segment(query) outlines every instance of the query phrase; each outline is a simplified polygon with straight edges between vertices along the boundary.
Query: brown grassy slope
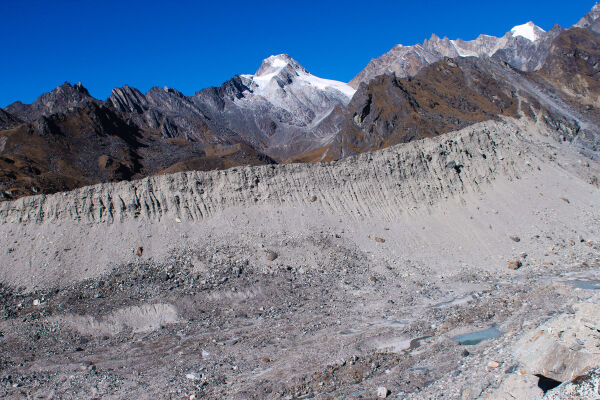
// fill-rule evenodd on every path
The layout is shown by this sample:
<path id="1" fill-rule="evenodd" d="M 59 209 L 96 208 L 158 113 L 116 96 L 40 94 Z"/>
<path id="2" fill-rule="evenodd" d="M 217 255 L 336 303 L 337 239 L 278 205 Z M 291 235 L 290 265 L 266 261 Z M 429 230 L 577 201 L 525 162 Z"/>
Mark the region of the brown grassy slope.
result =
<path id="1" fill-rule="evenodd" d="M 352 154 L 375 150 L 397 144 L 434 136 L 456 130 L 477 122 L 494 118 L 498 115 L 518 116 L 518 101 L 512 89 L 507 85 L 494 79 L 483 67 L 483 63 L 476 59 L 468 59 L 448 59 L 436 63 L 424 69 L 414 78 L 399 79 L 391 75 L 378 76 L 367 85 L 361 86 L 349 105 L 346 118 L 339 133 L 327 152 L 328 157 L 339 158 Z"/>
<path id="2" fill-rule="evenodd" d="M 251 147 L 245 144 L 238 143 L 233 145 L 206 146 L 198 156 L 185 159 L 177 162 L 166 168 L 159 170 L 156 175 L 168 174 L 177 172 L 198 170 L 203 171 L 232 168 L 232 167 L 249 165 L 251 166 L 269 164 L 275 161 L 266 156 L 257 152 Z"/>
<path id="3" fill-rule="evenodd" d="M 332 161 L 332 157 L 326 154 L 330 146 L 323 146 L 318 148 L 317 148 L 298 155 L 296 155 L 282 161 L 282 163 L 305 163 L 325 161 Z"/>
<path id="4" fill-rule="evenodd" d="M 544 66 L 538 73 L 565 93 L 584 105 L 600 106 L 600 37 L 592 31 L 579 28 L 572 28 L 561 33 L 555 40 L 552 45 Z"/>
<path id="5" fill-rule="evenodd" d="M 38 193 L 51 193 L 68 190 L 87 185 L 103 182 L 135 179 L 155 174 L 193 170 L 206 170 L 227 168 L 242 165 L 272 164 L 272 160 L 244 144 L 235 144 L 208 145 L 204 142 L 186 140 L 182 138 L 166 138 L 154 132 L 145 132 L 128 125 L 113 109 L 94 103 L 90 103 L 67 114 L 56 114 L 0 132 L 0 200 L 9 200 Z"/>
<path id="6" fill-rule="evenodd" d="M 9 129 L 21 123 L 21 121 L 16 117 L 11 114 L 0 108 L 0 129 Z"/>
<path id="7" fill-rule="evenodd" d="M 68 114 L 56 114 L 49 117 L 43 117 L 35 122 L 22 124 L 12 129 L 0 131 L 0 138 L 4 143 L 0 158 L 0 196 L 4 199 L 14 198 L 37 193 L 51 193 L 100 182 L 129 179 L 142 168 L 134 150 L 141 145 L 137 131 L 127 125 L 106 108 L 91 103 Z"/>

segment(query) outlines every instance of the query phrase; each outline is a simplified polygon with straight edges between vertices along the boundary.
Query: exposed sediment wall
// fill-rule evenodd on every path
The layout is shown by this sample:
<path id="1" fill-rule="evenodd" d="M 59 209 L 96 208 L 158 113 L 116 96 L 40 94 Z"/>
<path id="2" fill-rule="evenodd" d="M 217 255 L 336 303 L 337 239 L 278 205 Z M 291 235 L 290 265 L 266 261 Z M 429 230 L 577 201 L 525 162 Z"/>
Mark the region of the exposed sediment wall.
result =
<path id="1" fill-rule="evenodd" d="M 506 259 L 516 251 L 510 235 L 525 237 L 546 234 L 554 237 L 558 228 L 591 237 L 597 223 L 595 208 L 599 194 L 591 178 L 598 175 L 598 164 L 580 155 L 572 144 L 556 141 L 547 125 L 525 119 L 481 122 L 456 132 L 330 163 L 281 165 L 237 168 L 224 171 L 176 173 L 130 182 L 99 184 L 60 194 L 30 197 L 0 204 L 0 248 L 5 251 L 0 268 L 0 283 L 27 290 L 43 287 L 65 287 L 75 282 L 100 276 L 119 266 L 138 262 L 169 263 L 172 252 L 216 246 L 227 246 L 233 254 L 239 252 L 256 268 L 267 267 L 263 249 L 273 246 L 282 252 L 278 262 L 318 269 L 329 255 L 328 251 L 315 253 L 306 237 L 334 237 L 337 244 L 356 248 L 372 261 L 377 257 L 384 264 L 406 259 L 445 271 L 459 269 L 465 264 L 491 270 L 506 269 Z M 527 252 L 533 257 L 547 248 L 527 246 Z M 370 235 L 385 236 L 385 245 L 374 247 L 376 243 Z M 575 202 L 566 202 L 563 198 L 578 198 Z"/>
<path id="2" fill-rule="evenodd" d="M 435 204 L 439 200 L 465 192 L 478 190 L 481 184 L 489 183 L 499 176 L 517 179 L 525 170 L 533 170 L 534 165 L 527 161 L 534 157 L 520 136 L 527 130 L 525 122 L 508 119 L 502 122 L 488 121 L 474 125 L 457 132 L 331 163 L 301 164 L 234 168 L 223 171 L 201 172 L 187 172 L 147 178 L 131 182 L 105 183 L 57 194 L 28 197 L 0 204 L 0 224 L 13 223 L 29 224 L 52 220 L 66 220 L 97 223 L 109 223 L 137 218 L 155 220 L 166 216 L 186 220 L 197 220 L 208 217 L 229 207 L 256 204 L 306 204 L 315 198 L 325 210 L 358 216 L 375 216 L 393 218 L 416 207 Z"/>

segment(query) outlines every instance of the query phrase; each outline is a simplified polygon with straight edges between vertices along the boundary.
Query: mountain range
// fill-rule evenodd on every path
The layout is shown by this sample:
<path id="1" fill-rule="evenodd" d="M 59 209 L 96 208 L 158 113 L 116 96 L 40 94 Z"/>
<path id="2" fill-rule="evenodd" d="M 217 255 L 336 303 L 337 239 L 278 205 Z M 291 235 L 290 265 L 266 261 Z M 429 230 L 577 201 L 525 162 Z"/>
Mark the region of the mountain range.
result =
<path id="1" fill-rule="evenodd" d="M 41 193 L 51 193 L 102 182 L 136 179 L 146 176 L 190 170 L 223 169 L 241 165 L 328 161 L 453 131 L 485 120 L 507 118 L 528 118 L 547 127 L 548 133 L 579 145 L 582 152 L 597 148 L 600 139 L 600 81 L 600 8 L 598 4 L 574 26 L 566 29 L 556 26 L 546 32 L 531 22 L 515 27 L 501 37 L 482 35 L 471 41 L 443 39 L 435 35 L 421 44 L 409 46 L 398 45 L 382 56 L 372 60 L 348 84 L 316 77 L 289 56 L 282 54 L 265 58 L 254 75 L 237 75 L 218 87 L 206 88 L 189 97 L 175 89 L 154 87 L 145 94 L 130 86 L 115 88 L 107 100 L 94 99 L 82 84 L 65 83 L 30 104 L 16 102 L 0 110 L 0 201 Z"/>

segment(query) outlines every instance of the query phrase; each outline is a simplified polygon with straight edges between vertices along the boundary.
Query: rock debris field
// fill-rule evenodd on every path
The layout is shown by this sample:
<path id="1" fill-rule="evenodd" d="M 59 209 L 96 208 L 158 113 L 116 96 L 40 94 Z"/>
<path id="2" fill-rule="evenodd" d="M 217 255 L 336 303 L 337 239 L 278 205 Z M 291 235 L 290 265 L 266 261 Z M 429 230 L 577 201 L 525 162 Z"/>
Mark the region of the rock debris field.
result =
<path id="1" fill-rule="evenodd" d="M 0 398 L 119 399 L 478 399 L 598 398 L 600 369 L 600 222 L 599 161 L 581 155 L 575 143 L 559 140 L 548 128 L 528 120 L 505 119 L 480 123 L 452 133 L 330 163 L 243 167 L 211 172 L 186 172 L 129 182 L 101 184 L 54 195 L 27 197 L 0 205 Z"/>

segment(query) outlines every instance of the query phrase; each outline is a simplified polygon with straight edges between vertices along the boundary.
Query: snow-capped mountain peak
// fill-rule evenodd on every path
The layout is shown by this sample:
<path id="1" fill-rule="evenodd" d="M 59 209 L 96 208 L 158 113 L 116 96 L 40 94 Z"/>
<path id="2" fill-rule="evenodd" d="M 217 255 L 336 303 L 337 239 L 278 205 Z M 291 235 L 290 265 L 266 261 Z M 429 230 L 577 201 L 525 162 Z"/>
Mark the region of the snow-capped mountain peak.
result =
<path id="1" fill-rule="evenodd" d="M 537 41 L 542 35 L 545 31 L 530 21 L 525 24 L 519 25 L 512 28 L 510 32 L 513 37 L 521 36 L 533 42 Z"/>
<path id="2" fill-rule="evenodd" d="M 273 55 L 263 60 L 262 64 L 257 71 L 254 76 L 257 77 L 262 77 L 270 75 L 273 76 L 279 73 L 280 71 L 289 66 L 292 70 L 306 72 L 304 68 L 292 58 L 286 54 L 281 54 L 277 55 Z"/>
<path id="3" fill-rule="evenodd" d="M 248 82 L 248 86 L 253 88 L 256 93 L 261 94 L 268 90 L 273 82 L 279 88 L 282 81 L 287 85 L 293 85 L 299 87 L 304 87 L 320 91 L 338 91 L 347 98 L 344 102 L 349 101 L 356 91 L 347 84 L 343 82 L 316 77 L 310 73 L 296 61 L 287 54 L 281 54 L 277 55 L 273 55 L 263 60 L 262 64 L 254 75 L 241 75 Z"/>
<path id="4" fill-rule="evenodd" d="M 225 102 L 217 100 L 211 103 L 219 106 L 214 110 L 227 128 L 240 133 L 250 143 L 258 143 L 272 154 L 288 156 L 289 154 L 311 150 L 324 144 L 336 134 L 341 120 L 337 112 L 348 104 L 356 91 L 346 83 L 317 77 L 313 75 L 287 54 L 280 54 L 265 58 L 255 74 L 240 75 L 234 85 L 239 92 L 227 98 Z"/>
<path id="5" fill-rule="evenodd" d="M 598 2 L 596 2 L 594 6 L 592 8 L 590 12 L 590 13 L 594 19 L 596 19 L 600 18 L 600 3 Z"/>

